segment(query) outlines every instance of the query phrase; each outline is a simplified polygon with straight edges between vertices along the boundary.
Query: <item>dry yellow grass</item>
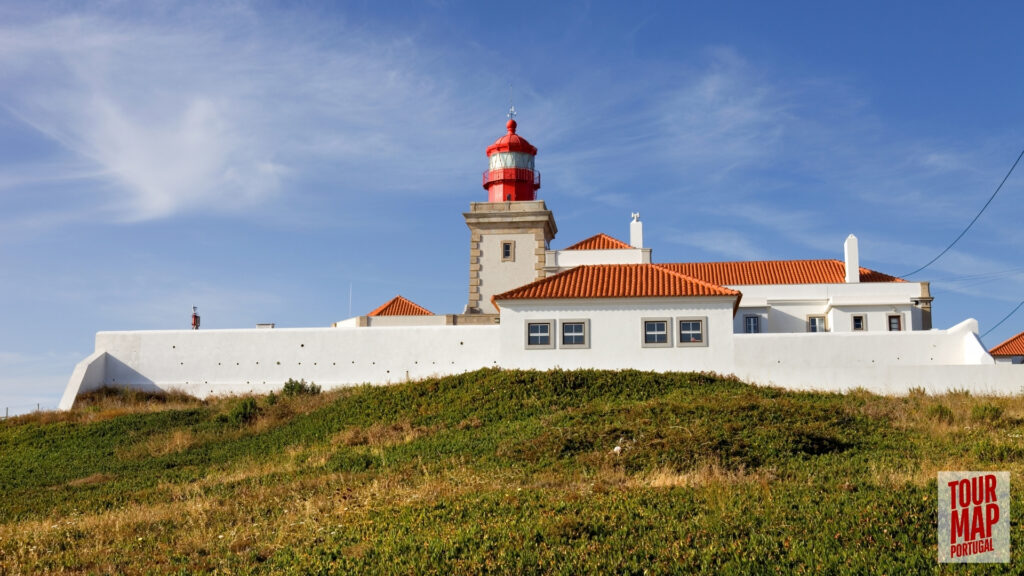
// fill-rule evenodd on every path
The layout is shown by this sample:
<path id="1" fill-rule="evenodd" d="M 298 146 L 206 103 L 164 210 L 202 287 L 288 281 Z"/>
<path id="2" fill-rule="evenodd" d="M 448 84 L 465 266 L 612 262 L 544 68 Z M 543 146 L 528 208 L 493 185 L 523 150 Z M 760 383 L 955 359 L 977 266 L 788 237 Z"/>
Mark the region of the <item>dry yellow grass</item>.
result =
<path id="1" fill-rule="evenodd" d="M 407 420 L 391 423 L 377 423 L 371 426 L 364 428 L 356 426 L 341 431 L 332 438 L 333 444 L 342 444 L 348 446 L 360 446 L 367 445 L 373 447 L 387 447 L 411 442 L 419 438 L 439 431 L 441 427 L 418 427 L 413 425 Z"/>
<path id="2" fill-rule="evenodd" d="M 112 475 L 97 473 L 68 482 L 66 486 L 75 487 L 79 487 L 88 485 L 99 484 L 110 481 L 114 478 Z"/>
<path id="3" fill-rule="evenodd" d="M 458 466 L 432 476 L 391 474 L 372 477 L 339 473 L 302 476 L 286 483 L 260 482 L 269 476 L 295 469 L 295 455 L 276 462 L 250 462 L 210 474 L 198 482 L 187 484 L 161 484 L 158 488 L 166 497 L 162 503 L 128 504 L 113 510 L 86 514 L 63 515 L 55 518 L 0 524 L 0 542 L 19 542 L 12 555 L 0 556 L 0 573 L 20 573 L 19 566 L 43 566 L 47 555 L 72 553 L 77 570 L 69 573 L 118 573 L 125 569 L 117 560 L 118 554 L 144 555 L 150 560 L 147 569 L 158 572 L 170 569 L 172 558 L 188 557 L 192 571 L 216 570 L 218 556 L 253 552 L 266 557 L 276 551 L 316 539 L 342 524 L 367 522 L 368 510 L 419 502 L 433 502 L 475 491 L 508 489 L 509 477 L 486 476 Z M 88 476 L 71 484 L 80 485 L 108 480 Z M 230 486 L 230 499 L 216 494 L 224 493 L 211 488 Z"/>
<path id="4" fill-rule="evenodd" d="M 717 463 L 705 463 L 687 471 L 678 471 L 670 469 L 661 469 L 633 478 L 631 484 L 657 488 L 682 487 L 703 487 L 715 485 L 762 484 L 770 483 L 775 479 L 774 474 L 766 470 L 758 470 L 754 472 L 749 472 L 743 469 L 731 470 L 724 468 Z"/>
<path id="5" fill-rule="evenodd" d="M 118 457 L 129 459 L 145 457 L 157 457 L 169 454 L 183 452 L 198 442 L 196 436 L 191 430 L 184 428 L 178 428 L 152 436 L 126 449 L 117 451 Z"/>

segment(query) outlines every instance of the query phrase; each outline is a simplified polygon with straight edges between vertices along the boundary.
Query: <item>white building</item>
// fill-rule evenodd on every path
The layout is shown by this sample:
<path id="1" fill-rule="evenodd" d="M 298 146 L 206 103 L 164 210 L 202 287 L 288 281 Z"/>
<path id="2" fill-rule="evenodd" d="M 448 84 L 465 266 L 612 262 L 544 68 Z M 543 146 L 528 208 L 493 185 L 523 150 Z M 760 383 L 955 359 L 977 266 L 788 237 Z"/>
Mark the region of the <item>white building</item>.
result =
<path id="1" fill-rule="evenodd" d="M 328 328 L 98 332 L 95 352 L 76 366 L 60 406 L 68 410 L 78 394 L 103 386 L 178 389 L 196 395 L 262 393 L 277 389 L 289 378 L 306 379 L 328 388 L 366 383 L 382 384 L 491 367 L 532 369 L 581 368 L 705 371 L 736 375 L 750 382 L 802 389 L 846 390 L 857 386 L 884 393 L 905 393 L 914 387 L 936 392 L 958 389 L 1007 394 L 1023 392 L 1024 371 L 1010 364 L 1024 361 L 1024 334 L 999 346 L 998 364 L 980 343 L 974 319 L 945 330 L 932 329 L 929 283 L 910 282 L 862 267 L 856 237 L 847 237 L 843 260 L 657 263 L 644 243 L 639 214 L 633 214 L 628 244 L 602 233 L 559 250 L 550 249 L 557 232 L 554 215 L 536 195 L 541 179 L 535 168 L 536 148 L 516 133 L 516 122 L 509 120 L 506 134 L 487 149 L 490 168 L 482 175 L 489 202 L 473 202 L 464 217 L 470 231 L 468 300 L 463 313 L 436 315 L 399 295 L 368 314 L 336 322 Z"/>

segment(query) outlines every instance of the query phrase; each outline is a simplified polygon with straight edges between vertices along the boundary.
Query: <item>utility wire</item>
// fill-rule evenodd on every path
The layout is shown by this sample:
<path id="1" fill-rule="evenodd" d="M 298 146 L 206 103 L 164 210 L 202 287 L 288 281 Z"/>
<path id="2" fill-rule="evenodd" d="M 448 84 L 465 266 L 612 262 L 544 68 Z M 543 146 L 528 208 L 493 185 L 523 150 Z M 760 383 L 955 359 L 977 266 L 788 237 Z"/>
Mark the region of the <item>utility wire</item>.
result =
<path id="1" fill-rule="evenodd" d="M 1014 309 L 995 325 L 987 331 L 981 336 L 983 338 L 997 328 L 1004 322 L 1008 319 L 1021 308 L 1024 303 L 1023 299 Z"/>
<path id="2" fill-rule="evenodd" d="M 1019 163 L 1024 154 L 1024 149 L 1020 154 L 1002 181 L 981 209 L 962 232 L 940 253 L 925 265 L 907 274 L 901 276 L 905 278 L 918 273 L 927 268 L 935 262 L 956 245 L 961 238 L 967 233 L 994 199 Z"/>

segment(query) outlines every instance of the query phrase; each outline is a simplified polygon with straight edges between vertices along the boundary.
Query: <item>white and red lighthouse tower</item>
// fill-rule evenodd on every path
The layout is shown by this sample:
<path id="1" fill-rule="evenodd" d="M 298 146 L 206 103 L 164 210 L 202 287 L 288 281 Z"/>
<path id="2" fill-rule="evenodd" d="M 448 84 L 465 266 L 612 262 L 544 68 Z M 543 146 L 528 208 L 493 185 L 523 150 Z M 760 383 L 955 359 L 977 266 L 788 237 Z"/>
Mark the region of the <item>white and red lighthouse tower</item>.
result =
<path id="1" fill-rule="evenodd" d="M 486 149 L 489 162 L 488 170 L 483 173 L 483 186 L 488 192 L 488 202 L 521 201 L 532 201 L 536 199 L 536 192 L 540 187 L 540 174 L 535 168 L 535 158 L 538 150 L 524 138 L 516 134 L 517 125 L 514 108 L 510 110 L 508 121 L 506 125 L 507 133 Z"/>
<path id="2" fill-rule="evenodd" d="M 516 133 L 515 109 L 511 108 L 506 126 L 506 133 L 486 149 L 489 163 L 488 170 L 483 173 L 483 186 L 488 192 L 488 202 L 471 202 L 470 211 L 463 214 L 471 232 L 470 249 L 469 292 L 466 314 L 498 314 L 490 297 L 544 277 L 545 252 L 557 232 L 553 216 L 542 200 L 537 200 L 537 191 L 540 187 L 540 174 L 535 168 L 536 148 Z"/>

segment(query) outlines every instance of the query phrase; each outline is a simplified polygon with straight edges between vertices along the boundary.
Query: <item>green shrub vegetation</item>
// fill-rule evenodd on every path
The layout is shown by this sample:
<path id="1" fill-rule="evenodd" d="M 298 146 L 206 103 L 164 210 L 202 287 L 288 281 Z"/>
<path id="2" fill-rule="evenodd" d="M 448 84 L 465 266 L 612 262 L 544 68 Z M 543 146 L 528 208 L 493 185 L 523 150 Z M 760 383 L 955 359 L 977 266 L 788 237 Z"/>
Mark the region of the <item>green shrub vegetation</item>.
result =
<path id="1" fill-rule="evenodd" d="M 845 394 L 784 391 L 711 375 L 594 371 L 483 371 L 384 387 L 365 386 L 321 393 L 314 384 L 291 380 L 278 395 L 199 400 L 180 394 L 149 394 L 107 390 L 82 398 L 72 412 L 31 414 L 0 423 L 0 573 L 437 574 L 548 574 L 617 573 L 798 574 L 1017 573 L 1024 562 L 1020 538 L 1021 482 L 1012 482 L 1012 565 L 937 565 L 936 560 L 936 472 L 942 470 L 1009 470 L 1014 479 L 1024 466 L 1024 398 L 976 397 L 963 393 L 882 398 L 860 390 Z"/>
<path id="2" fill-rule="evenodd" d="M 297 381 L 293 379 L 288 379 L 285 383 L 282 390 L 282 395 L 287 396 L 314 395 L 321 393 L 321 387 L 312 382 L 308 383 L 303 379 Z"/>

